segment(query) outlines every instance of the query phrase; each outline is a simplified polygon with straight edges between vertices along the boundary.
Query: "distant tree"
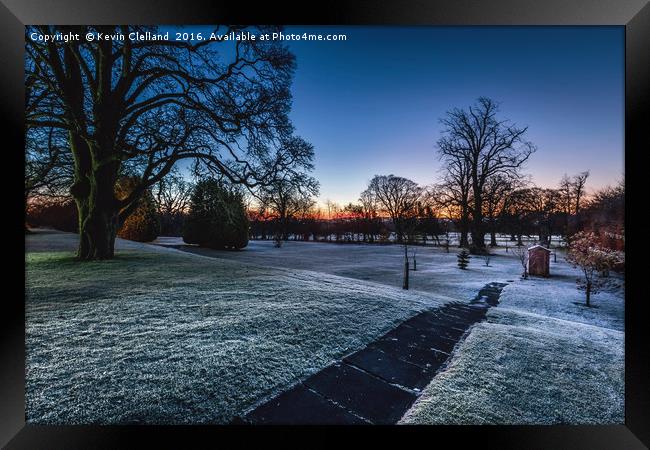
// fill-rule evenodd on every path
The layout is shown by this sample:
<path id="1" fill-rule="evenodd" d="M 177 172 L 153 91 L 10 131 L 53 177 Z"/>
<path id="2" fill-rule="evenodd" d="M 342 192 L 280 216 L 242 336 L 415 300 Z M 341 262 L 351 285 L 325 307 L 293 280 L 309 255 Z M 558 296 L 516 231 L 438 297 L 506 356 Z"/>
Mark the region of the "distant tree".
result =
<path id="1" fill-rule="evenodd" d="M 459 268 L 463 270 L 466 270 L 469 263 L 470 258 L 470 254 L 467 250 L 463 248 L 457 255 L 457 263 Z"/>
<path id="2" fill-rule="evenodd" d="M 591 295 L 597 294 L 608 282 L 607 278 L 599 276 L 604 272 L 607 272 L 618 264 L 621 263 L 624 257 L 622 253 L 617 251 L 606 248 L 599 243 L 598 237 L 595 233 L 587 232 L 579 232 L 572 236 L 566 259 L 570 263 L 575 267 L 579 267 L 583 273 L 583 277 L 577 280 L 578 289 L 585 291 L 585 296 L 586 306 L 589 307 Z"/>
<path id="3" fill-rule="evenodd" d="M 366 238 L 371 242 L 375 241 L 380 231 L 381 225 L 381 221 L 378 214 L 379 207 L 376 199 L 372 193 L 368 191 L 363 191 L 360 196 L 359 201 L 362 209 L 364 226 L 364 242 Z"/>
<path id="4" fill-rule="evenodd" d="M 595 193 L 583 210 L 583 222 L 585 230 L 598 234 L 600 244 L 612 250 L 625 251 L 625 186 L 622 179 L 616 186 L 608 186 L 601 189 Z M 622 269 L 618 265 L 616 269 Z"/>
<path id="5" fill-rule="evenodd" d="M 67 145 L 65 133 L 58 129 L 52 127 L 48 128 L 37 128 L 29 128 L 26 135 L 25 162 L 25 202 L 34 197 L 56 197 L 61 199 L 69 196 L 67 191 L 72 182 L 73 174 L 69 149 Z"/>
<path id="6" fill-rule="evenodd" d="M 444 233 L 435 208 L 435 203 L 430 201 L 427 198 L 427 201 L 418 204 L 417 215 L 417 224 L 415 230 L 416 234 L 421 238 L 423 243 L 426 245 L 429 235 L 439 246 L 440 242 L 439 236 Z"/>
<path id="7" fill-rule="evenodd" d="M 232 186 L 228 186 L 216 179 L 209 178 L 197 182 L 191 198 L 189 213 L 184 225 L 183 236 L 184 242 L 217 249 L 240 249 L 246 247 L 248 241 L 249 225 L 242 193 Z"/>
<path id="8" fill-rule="evenodd" d="M 406 221 L 415 214 L 415 210 L 417 203 L 421 196 L 423 190 L 416 183 L 408 179 L 390 174 L 392 175 L 376 175 L 370 182 L 367 189 L 362 195 L 370 196 L 375 199 L 380 208 L 389 215 L 395 227 L 398 242 L 402 242 L 406 225 Z"/>
<path id="9" fill-rule="evenodd" d="M 485 266 L 488 267 L 490 266 L 490 263 L 492 255 L 490 253 L 486 253 L 483 257 Z"/>
<path id="10" fill-rule="evenodd" d="M 339 210 L 340 210 L 340 206 L 335 202 L 329 199 L 325 199 L 325 205 L 327 212 L 327 220 L 325 224 L 325 232 L 327 240 L 331 241 L 333 218 L 337 215 Z"/>
<path id="11" fill-rule="evenodd" d="M 160 223 L 155 202 L 153 196 L 148 189 L 138 200 L 138 204 L 134 211 L 130 214 L 122 224 L 118 232 L 118 236 L 124 239 L 141 242 L 149 242 L 155 240 L 160 231 Z M 137 178 L 124 176 L 119 179 L 116 184 L 116 199 L 122 199 L 129 195 L 136 186 L 138 181 Z"/>
<path id="12" fill-rule="evenodd" d="M 589 175 L 589 171 L 585 171 L 574 176 L 572 185 L 573 187 L 573 196 L 575 200 L 575 213 L 576 215 L 580 214 L 581 210 L 582 203 L 585 196 L 585 187 L 586 181 Z"/>
<path id="13" fill-rule="evenodd" d="M 484 215 L 487 220 L 490 237 L 490 246 L 494 247 L 497 246 L 496 236 L 498 219 L 503 213 L 507 205 L 508 195 L 519 185 L 518 180 L 511 177 L 504 176 L 503 174 L 497 174 L 487 179 L 484 188 Z"/>
<path id="14" fill-rule="evenodd" d="M 502 212 L 501 217 L 504 227 L 512 237 L 512 240 L 516 241 L 517 246 L 523 246 L 522 238 L 523 234 L 527 233 L 533 228 L 531 210 L 533 191 L 529 188 L 521 188 L 515 190 L 508 194 L 505 205 Z"/>
<path id="15" fill-rule="evenodd" d="M 534 225 L 537 229 L 540 244 L 546 246 L 550 246 L 550 241 L 553 231 L 554 219 L 559 211 L 561 200 L 561 194 L 558 190 L 546 188 L 533 187 L 529 189 L 526 199 L 528 200 L 528 206 L 527 210 Z"/>
<path id="16" fill-rule="evenodd" d="M 535 150 L 534 144 L 524 139 L 528 127 L 518 127 L 507 120 L 497 120 L 498 104 L 489 98 L 481 97 L 476 104 L 465 110 L 457 108 L 447 112 L 446 117 L 440 120 L 443 126 L 443 135 L 439 141 L 439 151 L 443 160 L 448 163 L 456 161 L 460 164 L 467 165 L 473 198 L 472 203 L 472 243 L 471 250 L 476 253 L 484 253 L 486 249 L 484 240 L 485 228 L 483 209 L 485 186 L 489 179 L 497 175 L 508 177 L 518 177 L 520 169 Z"/>
<path id="17" fill-rule="evenodd" d="M 454 217 L 460 234 L 459 243 L 460 248 L 469 247 L 469 231 L 471 215 L 471 174 L 468 161 L 457 147 L 458 143 L 446 137 L 442 137 L 437 143 L 441 157 L 445 165 L 445 172 L 442 182 L 433 187 L 432 196 L 440 209 L 447 209 L 449 218 Z"/>
<path id="18" fill-rule="evenodd" d="M 585 171 L 570 177 L 565 174 L 560 181 L 558 189 L 558 208 L 563 220 L 563 234 L 565 239 L 579 229 L 579 216 L 585 201 L 585 189 L 586 181 L 589 175 L 589 171 Z"/>
<path id="19" fill-rule="evenodd" d="M 193 184 L 185 179 L 175 168 L 172 172 L 155 184 L 152 189 L 157 209 L 161 224 L 161 234 L 177 236 L 182 233 L 182 225 L 189 208 L 190 199 L 193 189 Z"/>
<path id="20" fill-rule="evenodd" d="M 263 210 L 268 211 L 275 215 L 279 229 L 281 239 L 287 240 L 289 236 L 289 223 L 300 213 L 310 209 L 315 203 L 314 196 L 318 195 L 319 187 L 318 181 L 307 173 L 313 169 L 314 150 L 312 145 L 299 138 L 294 138 L 284 144 L 291 148 L 291 152 L 300 158 L 300 171 L 289 171 L 278 175 L 272 182 L 253 191 L 253 195 L 258 199 Z"/>
<path id="21" fill-rule="evenodd" d="M 78 221 L 76 207 L 73 200 L 68 197 L 61 198 L 53 197 L 39 197 L 28 203 L 27 212 L 27 221 L 29 226 L 46 227 L 51 227 L 58 230 L 75 233 L 78 231 Z"/>

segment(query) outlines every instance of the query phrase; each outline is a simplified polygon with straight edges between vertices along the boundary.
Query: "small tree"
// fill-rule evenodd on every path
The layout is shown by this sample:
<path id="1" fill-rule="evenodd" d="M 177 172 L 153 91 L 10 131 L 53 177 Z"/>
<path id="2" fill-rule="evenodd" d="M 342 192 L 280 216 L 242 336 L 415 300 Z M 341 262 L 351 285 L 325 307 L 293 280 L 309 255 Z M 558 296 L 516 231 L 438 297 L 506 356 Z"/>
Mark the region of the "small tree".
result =
<path id="1" fill-rule="evenodd" d="M 583 278 L 577 279 L 578 289 L 585 291 L 586 299 L 586 306 L 590 307 L 590 298 L 592 294 L 596 294 L 607 284 L 608 280 L 604 277 L 598 277 L 599 274 L 607 271 L 616 265 L 622 262 L 623 256 L 621 252 L 609 249 L 600 245 L 597 234 L 590 232 L 578 232 L 571 238 L 569 250 L 565 259 L 575 267 L 579 267 L 583 273 Z"/>
<path id="2" fill-rule="evenodd" d="M 490 266 L 491 256 L 489 253 L 486 253 L 483 257 L 485 266 L 488 267 Z"/>
<path id="3" fill-rule="evenodd" d="M 467 249 L 463 248 L 457 255 L 458 265 L 459 269 L 466 270 L 469 263 L 470 257 L 470 255 Z"/>
<path id="4" fill-rule="evenodd" d="M 190 211 L 184 224 L 183 237 L 184 242 L 217 249 L 229 248 L 238 249 L 244 248 L 248 243 L 248 236 L 249 226 L 242 194 L 231 188 L 226 187 L 222 182 L 214 179 L 205 179 L 197 183 L 190 202 Z"/>
<path id="5" fill-rule="evenodd" d="M 521 245 L 516 245 L 518 246 L 513 247 L 513 252 L 518 259 L 522 267 L 523 271 L 521 276 L 523 280 L 528 278 L 528 250 L 525 246 Z"/>
<path id="6" fill-rule="evenodd" d="M 281 248 L 283 243 L 283 241 L 282 234 L 278 231 L 276 231 L 273 238 L 274 246 L 276 248 Z"/>

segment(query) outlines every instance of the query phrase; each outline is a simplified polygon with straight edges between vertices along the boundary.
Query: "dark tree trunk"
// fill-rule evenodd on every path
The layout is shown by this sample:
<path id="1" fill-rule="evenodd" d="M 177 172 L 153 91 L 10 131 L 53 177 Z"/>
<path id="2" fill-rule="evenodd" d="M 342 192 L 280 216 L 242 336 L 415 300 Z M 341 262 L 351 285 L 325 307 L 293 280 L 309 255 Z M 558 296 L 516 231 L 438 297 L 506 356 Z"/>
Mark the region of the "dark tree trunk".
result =
<path id="1" fill-rule="evenodd" d="M 473 224 L 471 235 L 472 239 L 472 244 L 471 248 L 474 253 L 484 253 L 486 248 L 485 241 L 485 235 L 482 224 L 474 219 Z"/>
<path id="2" fill-rule="evenodd" d="M 589 307 L 590 307 L 590 303 L 591 287 L 591 283 L 589 282 L 587 282 L 586 287 L 586 306 Z"/>
<path id="3" fill-rule="evenodd" d="M 482 200 L 482 194 L 479 188 L 474 188 L 474 203 L 472 223 L 472 251 L 479 254 L 484 253 L 486 248 L 485 241 L 485 233 L 483 221 Z"/>
<path id="4" fill-rule="evenodd" d="M 393 221 L 395 227 L 396 237 L 396 242 L 400 243 L 403 242 L 403 233 L 402 226 L 400 218 L 394 216 Z"/>
<path id="5" fill-rule="evenodd" d="M 496 247 L 497 245 L 496 236 L 496 232 L 493 228 L 490 233 L 490 244 L 492 247 Z"/>
<path id="6" fill-rule="evenodd" d="M 468 237 L 469 231 L 469 215 L 467 207 L 462 207 L 461 212 L 460 229 L 459 248 L 465 248 L 469 247 L 469 241 Z"/>
<path id="7" fill-rule="evenodd" d="M 73 194 L 77 205 L 79 220 L 79 231 L 80 239 L 77 257 L 82 260 L 107 259 L 114 257 L 114 245 L 119 225 L 119 212 L 114 192 L 115 180 L 115 175 L 110 173 L 102 173 L 112 171 L 106 168 L 90 172 L 84 181 L 75 184 L 77 188 Z"/>
<path id="8" fill-rule="evenodd" d="M 464 248 L 469 247 L 469 243 L 468 232 L 465 228 L 461 232 L 460 236 L 459 245 L 460 248 Z"/>
<path id="9" fill-rule="evenodd" d="M 71 146 L 76 155 L 75 162 L 75 181 L 70 190 L 77 206 L 78 218 L 79 244 L 77 254 L 77 258 L 81 260 L 108 259 L 114 257 L 114 244 L 119 225 L 119 212 L 118 203 L 115 197 L 115 184 L 120 163 L 114 162 L 107 162 L 98 166 L 93 165 L 89 147 L 84 141 L 76 136 L 71 136 Z"/>

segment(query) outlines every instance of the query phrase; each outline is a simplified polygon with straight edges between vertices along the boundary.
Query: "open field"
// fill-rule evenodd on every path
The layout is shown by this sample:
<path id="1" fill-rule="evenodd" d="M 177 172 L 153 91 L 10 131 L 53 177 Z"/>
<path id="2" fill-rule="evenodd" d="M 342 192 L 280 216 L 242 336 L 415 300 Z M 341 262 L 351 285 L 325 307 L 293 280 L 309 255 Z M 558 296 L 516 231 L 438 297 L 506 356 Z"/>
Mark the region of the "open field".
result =
<path id="1" fill-rule="evenodd" d="M 457 269 L 455 248 L 448 254 L 441 248 L 417 248 L 417 272 L 411 272 L 411 291 L 401 290 L 403 248 L 394 245 L 384 246 L 290 242 L 277 249 L 269 241 L 254 241 L 241 252 L 198 250 L 211 258 L 158 246 L 119 240 L 116 260 L 78 264 L 71 260 L 77 235 L 54 232 L 39 232 L 26 237 L 27 303 L 27 417 L 31 423 L 225 423 L 247 409 L 328 365 L 331 361 L 365 345 L 415 313 L 451 300 L 468 301 L 486 282 L 507 282 L 499 306 L 490 310 L 487 321 L 475 326 L 444 372 L 438 375 L 403 419 L 403 423 L 621 423 L 623 415 L 623 287 L 593 297 L 594 309 L 580 306 L 583 294 L 575 289 L 576 272 L 558 255 L 558 263 L 551 263 L 552 278 L 519 280 L 520 266 L 512 254 L 498 248 L 488 268 L 480 258 L 473 258 L 467 271 Z M 161 244 L 178 245 L 178 239 L 158 239 Z"/>
<path id="2" fill-rule="evenodd" d="M 586 308 L 575 304 L 584 304 L 584 293 L 576 289 L 575 279 L 581 274 L 565 261 L 565 253 L 559 250 L 555 263 L 551 257 L 550 269 L 552 277 L 548 278 L 532 277 L 528 280 L 520 280 L 522 269 L 517 258 L 503 247 L 491 249 L 492 255 L 488 267 L 482 257 L 472 257 L 467 271 L 458 270 L 456 255 L 458 248 L 450 248 L 450 254 L 440 247 L 409 247 L 409 256 L 416 250 L 417 272 L 410 271 L 410 290 L 440 294 L 468 301 L 488 282 L 508 282 L 508 303 L 511 307 L 552 317 L 623 330 L 624 324 L 623 279 L 614 274 L 613 279 L 621 287 L 604 291 L 593 297 L 594 308 Z M 248 247 L 241 251 L 224 251 L 185 246 L 187 250 L 204 255 L 262 266 L 303 269 L 350 278 L 380 283 L 397 288 L 402 286 L 404 249 L 398 245 L 357 244 L 338 244 L 290 241 L 283 243 L 282 248 L 275 248 L 272 241 L 250 241 Z M 160 238 L 153 243 L 170 246 L 184 245 L 181 238 Z"/>
<path id="3" fill-rule="evenodd" d="M 331 361 L 367 343 L 420 310 L 446 302 L 448 298 L 420 292 L 406 292 L 375 283 L 353 280 L 311 271 L 253 267 L 232 261 L 204 258 L 170 249 L 118 240 L 118 255 L 114 260 L 76 264 L 72 259 L 76 234 L 38 232 L 27 237 L 26 274 L 26 316 L 27 350 L 26 373 L 27 420 L 32 423 L 67 424 L 98 423 L 224 423 L 260 400 L 328 365 Z"/>

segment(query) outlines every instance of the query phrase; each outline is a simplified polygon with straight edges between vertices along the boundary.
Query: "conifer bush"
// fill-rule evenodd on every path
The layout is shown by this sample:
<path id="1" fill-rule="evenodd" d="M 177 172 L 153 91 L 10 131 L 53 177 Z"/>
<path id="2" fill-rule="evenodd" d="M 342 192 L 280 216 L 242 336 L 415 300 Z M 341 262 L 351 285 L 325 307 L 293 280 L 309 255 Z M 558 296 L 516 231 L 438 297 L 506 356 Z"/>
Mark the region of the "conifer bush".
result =
<path id="1" fill-rule="evenodd" d="M 190 201 L 190 210 L 183 227 L 183 240 L 187 243 L 217 249 L 240 249 L 246 247 L 248 243 L 249 225 L 242 194 L 219 181 L 214 179 L 205 179 L 197 183 Z"/>
<path id="2" fill-rule="evenodd" d="M 459 269 L 466 270 L 469 263 L 470 258 L 470 254 L 467 250 L 463 248 L 457 255 L 458 265 Z"/>

